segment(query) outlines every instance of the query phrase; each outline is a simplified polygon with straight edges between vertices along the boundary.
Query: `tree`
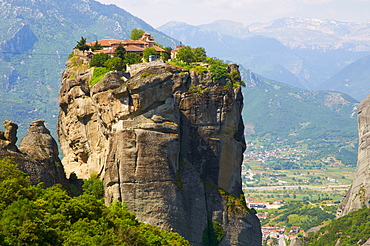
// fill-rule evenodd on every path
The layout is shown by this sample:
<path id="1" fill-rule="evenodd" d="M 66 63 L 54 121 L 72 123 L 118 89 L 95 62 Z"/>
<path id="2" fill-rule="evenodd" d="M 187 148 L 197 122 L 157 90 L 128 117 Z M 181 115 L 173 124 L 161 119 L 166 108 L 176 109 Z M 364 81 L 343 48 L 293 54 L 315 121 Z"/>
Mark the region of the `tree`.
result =
<path id="1" fill-rule="evenodd" d="M 208 58 L 207 59 L 207 63 L 210 65 L 218 65 L 227 67 L 226 66 L 228 65 L 221 60 L 215 57 L 210 57 Z"/>
<path id="2" fill-rule="evenodd" d="M 121 43 L 120 43 L 116 49 L 115 49 L 114 53 L 114 57 L 118 57 L 122 59 L 123 60 L 126 53 L 126 51 L 124 47 L 123 47 Z"/>
<path id="3" fill-rule="evenodd" d="M 0 159 L 0 211 L 10 204 L 24 195 L 28 191 L 26 191 L 31 185 L 30 179 L 27 175 L 16 168 L 17 166 L 11 158 Z"/>
<path id="4" fill-rule="evenodd" d="M 109 246 L 122 245 L 126 245 L 115 235 L 114 230 L 110 229 L 107 221 L 102 218 L 98 220 L 89 220 L 85 218 L 81 219 L 72 225 L 70 230 L 66 233 L 65 238 L 63 245 L 67 246 L 90 245 Z"/>
<path id="5" fill-rule="evenodd" d="M 194 55 L 194 60 L 197 62 L 202 62 L 206 60 L 206 58 L 207 58 L 205 49 L 202 47 L 198 47 L 192 50 Z"/>
<path id="6" fill-rule="evenodd" d="M 148 47 L 144 49 L 143 54 L 144 60 L 147 62 L 149 60 L 149 56 L 153 55 L 157 55 L 157 51 L 153 48 L 152 47 Z"/>
<path id="7" fill-rule="evenodd" d="M 82 187 L 83 189 L 84 194 L 91 195 L 92 195 L 97 199 L 102 199 L 104 196 L 104 192 L 103 181 L 98 178 L 95 176 L 96 177 L 92 177 L 84 181 L 84 183 Z"/>
<path id="8" fill-rule="evenodd" d="M 28 176 L 17 169 L 15 164 L 9 158 L 0 160 L 0 212 L 1 216 L 0 223 L 0 245 L 72 245 L 76 246 L 89 245 L 170 245 L 191 245 L 179 234 L 161 230 L 154 226 L 141 223 L 137 220 L 134 213 L 129 212 L 123 202 L 113 202 L 109 207 L 105 206 L 102 199 L 96 199 L 102 197 L 102 182 L 95 177 L 86 181 L 84 185 L 85 194 L 72 198 L 58 185 L 45 189 L 40 185 L 32 186 Z M 113 59 L 121 59 L 117 57 Z"/>
<path id="9" fill-rule="evenodd" d="M 136 29 L 136 28 L 132 30 L 131 33 L 130 39 L 133 40 L 137 40 L 142 37 L 142 36 L 145 32 L 141 29 Z"/>
<path id="10" fill-rule="evenodd" d="M 76 44 L 75 49 L 79 49 L 79 50 L 84 52 L 90 49 L 90 47 L 91 46 L 87 45 L 86 40 L 87 39 L 83 37 L 82 36 L 80 41 L 77 41 L 77 46 Z"/>
<path id="11" fill-rule="evenodd" d="M 112 58 L 107 60 L 104 64 L 104 66 L 108 67 L 111 71 L 112 70 L 122 71 L 124 67 L 124 64 L 122 59 L 118 57 L 114 57 Z"/>
<path id="12" fill-rule="evenodd" d="M 52 231 L 50 229 L 49 231 L 42 221 L 42 217 L 41 213 L 33 201 L 23 199 L 14 202 L 6 209 L 2 212 L 2 217 L 0 221 L 1 234 L 6 235 L 6 242 L 10 245 L 50 245 L 50 243 L 53 243 L 53 236 L 49 233 L 47 233 Z"/>
<path id="13" fill-rule="evenodd" d="M 91 46 L 91 50 L 93 51 L 98 50 L 102 50 L 103 48 L 103 46 L 98 43 L 98 42 L 97 40 L 93 46 Z"/>
<path id="14" fill-rule="evenodd" d="M 111 57 L 108 54 L 104 53 L 98 53 L 100 54 L 95 54 L 92 58 L 90 62 L 90 66 L 93 67 L 103 67 L 105 62 Z"/>
<path id="15" fill-rule="evenodd" d="M 212 77 L 212 81 L 217 81 L 221 79 L 228 78 L 226 77 L 230 74 L 229 73 L 226 67 L 221 65 L 216 64 L 212 64 L 209 69 L 211 72 Z"/>
<path id="16" fill-rule="evenodd" d="M 137 54 L 130 52 L 131 53 L 126 53 L 126 55 L 124 57 L 124 64 L 135 64 L 140 63 L 142 62 L 142 58 Z"/>
<path id="17" fill-rule="evenodd" d="M 162 59 L 165 61 L 169 60 L 171 58 L 171 54 L 170 56 L 172 49 L 171 47 L 166 47 L 164 48 L 165 52 L 162 53 Z"/>
<path id="18" fill-rule="evenodd" d="M 176 56 L 177 59 L 184 62 L 188 64 L 195 61 L 194 52 L 193 54 L 192 50 L 190 46 L 185 46 L 181 48 L 180 48 Z"/>

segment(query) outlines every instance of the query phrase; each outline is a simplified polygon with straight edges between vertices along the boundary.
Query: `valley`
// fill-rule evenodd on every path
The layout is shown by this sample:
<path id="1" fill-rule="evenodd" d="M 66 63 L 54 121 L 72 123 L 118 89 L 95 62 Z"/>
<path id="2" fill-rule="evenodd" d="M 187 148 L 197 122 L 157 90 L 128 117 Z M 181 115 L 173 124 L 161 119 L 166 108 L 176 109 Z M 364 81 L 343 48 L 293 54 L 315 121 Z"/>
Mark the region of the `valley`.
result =
<path id="1" fill-rule="evenodd" d="M 253 163 L 248 162 L 248 165 L 244 160 L 242 175 L 243 185 L 243 189 L 246 195 L 257 198 L 261 201 L 271 203 L 276 199 L 283 199 L 287 201 L 296 201 L 319 200 L 319 198 L 324 198 L 338 203 L 343 197 L 354 178 L 353 174 L 355 169 L 354 167 L 336 166 L 323 169 L 319 168 L 306 170 L 308 169 L 282 170 L 274 171 L 268 168 L 267 169 L 258 163 Z M 250 169 L 246 169 L 247 165 Z"/>

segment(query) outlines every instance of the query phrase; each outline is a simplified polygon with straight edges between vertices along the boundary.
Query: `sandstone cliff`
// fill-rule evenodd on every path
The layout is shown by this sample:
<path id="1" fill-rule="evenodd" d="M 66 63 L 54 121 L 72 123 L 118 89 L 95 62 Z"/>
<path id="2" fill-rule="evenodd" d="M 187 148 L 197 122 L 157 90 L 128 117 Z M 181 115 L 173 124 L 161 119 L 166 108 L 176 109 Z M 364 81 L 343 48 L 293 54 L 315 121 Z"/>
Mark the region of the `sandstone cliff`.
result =
<path id="1" fill-rule="evenodd" d="M 98 83 L 91 87 L 88 83 L 93 73 L 93 68 L 81 71 L 68 68 L 64 73 L 59 97 L 60 105 L 60 112 L 57 131 L 62 150 L 65 156 L 62 162 L 67 174 L 75 172 L 79 178 L 89 178 L 91 174 L 97 174 L 104 180 L 105 190 L 105 199 L 108 204 L 113 200 L 122 200 L 126 202 L 129 210 L 134 211 L 140 220 L 167 230 L 178 232 L 195 245 L 202 245 L 202 240 L 213 235 L 215 226 L 220 225 L 225 234 L 220 245 L 261 245 L 261 233 L 259 220 L 246 206 L 242 194 L 240 173 L 243 152 L 245 148 L 241 115 L 242 99 L 240 88 L 227 87 L 225 79 L 213 82 L 209 73 L 200 74 L 163 63 L 149 63 L 130 71 L 131 77 L 127 80 L 121 72 L 110 72 Z M 236 64 L 230 64 L 229 71 L 239 72 Z"/>
<path id="2" fill-rule="evenodd" d="M 337 213 L 337 217 L 343 216 L 347 214 L 352 211 L 355 211 L 364 206 L 370 207 L 370 140 L 370 95 L 369 95 L 360 103 L 358 113 L 358 134 L 359 138 L 358 155 L 358 160 L 356 169 L 355 178 L 351 186 L 347 192 L 344 198 L 340 204 Z"/>
<path id="3" fill-rule="evenodd" d="M 16 146 L 17 138 L 17 131 L 18 127 L 16 123 L 4 120 L 5 132 L 0 130 L 0 158 L 12 157 L 15 163 L 18 164 L 18 168 L 29 175 L 33 184 L 44 182 L 45 186 L 48 187 L 52 186 L 58 183 L 63 185 L 67 182 L 61 162 L 58 156 L 58 147 L 56 142 L 50 134 L 49 130 L 44 126 L 44 120 L 38 120 L 31 123 L 27 134 L 21 141 L 19 147 Z"/>

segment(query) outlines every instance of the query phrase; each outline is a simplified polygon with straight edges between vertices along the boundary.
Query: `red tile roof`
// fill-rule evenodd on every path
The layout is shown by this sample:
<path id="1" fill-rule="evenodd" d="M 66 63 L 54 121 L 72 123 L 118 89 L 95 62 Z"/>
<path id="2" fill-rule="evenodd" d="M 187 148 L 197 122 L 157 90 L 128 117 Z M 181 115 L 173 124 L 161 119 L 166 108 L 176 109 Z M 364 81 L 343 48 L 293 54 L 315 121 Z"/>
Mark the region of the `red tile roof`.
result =
<path id="1" fill-rule="evenodd" d="M 135 52 L 142 51 L 146 48 L 151 46 L 153 48 L 158 52 L 165 52 L 165 50 L 155 45 L 153 45 L 153 42 L 148 42 L 141 40 L 127 40 L 109 39 L 105 39 L 103 40 L 98 40 L 97 42 L 104 47 L 112 47 L 117 46 L 120 44 L 122 44 L 126 50 L 127 51 Z M 112 53 L 114 52 L 99 51 L 101 52 L 95 51 L 93 52 L 96 53 Z M 88 43 L 89 46 L 93 46 L 96 42 L 97 41 Z"/>
<path id="2" fill-rule="evenodd" d="M 111 49 L 97 50 L 92 52 L 93 54 L 104 53 L 110 54 L 114 53 L 115 49 L 113 48 L 109 48 Z"/>
<path id="3" fill-rule="evenodd" d="M 109 47 L 113 45 L 113 44 L 117 44 L 118 45 L 119 43 L 123 43 L 125 41 L 114 39 L 105 39 L 103 40 L 98 40 L 98 43 L 104 47 Z M 96 42 L 91 42 L 86 45 L 92 46 L 97 42 L 95 41 Z"/>

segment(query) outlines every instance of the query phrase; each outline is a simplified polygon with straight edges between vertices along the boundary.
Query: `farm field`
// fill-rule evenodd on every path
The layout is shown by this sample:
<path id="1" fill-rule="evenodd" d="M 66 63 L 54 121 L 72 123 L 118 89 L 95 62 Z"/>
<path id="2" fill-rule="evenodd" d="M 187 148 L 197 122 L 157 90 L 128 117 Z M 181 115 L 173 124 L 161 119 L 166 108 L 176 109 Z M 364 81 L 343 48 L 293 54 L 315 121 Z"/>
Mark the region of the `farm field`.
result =
<path id="1" fill-rule="evenodd" d="M 243 185 L 243 189 L 246 197 L 250 197 L 261 202 L 272 203 L 276 200 L 293 201 L 311 201 L 326 200 L 335 203 L 339 203 L 348 189 L 353 179 L 355 167 L 342 165 L 341 164 L 317 168 L 305 169 L 273 170 L 264 167 L 266 166 L 256 161 L 254 162 L 248 162 L 248 165 L 243 165 L 242 175 Z"/>

